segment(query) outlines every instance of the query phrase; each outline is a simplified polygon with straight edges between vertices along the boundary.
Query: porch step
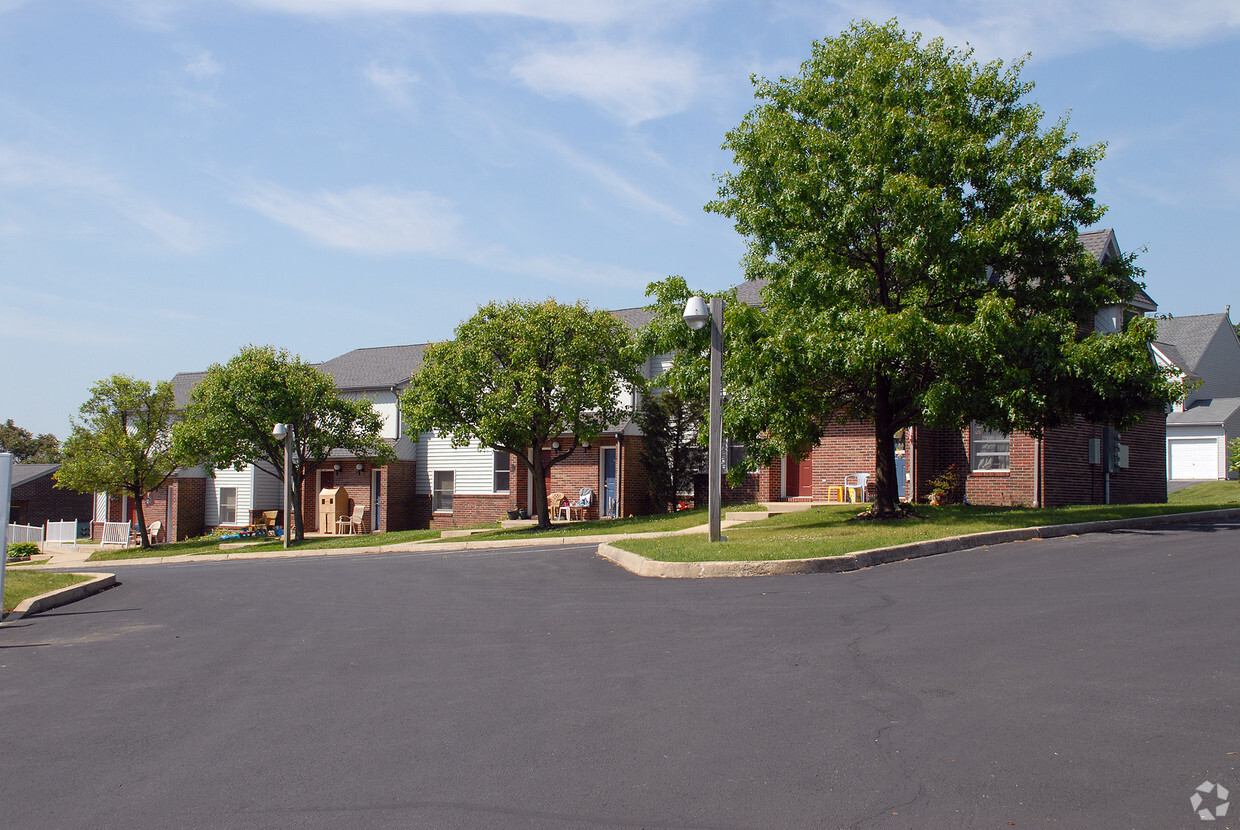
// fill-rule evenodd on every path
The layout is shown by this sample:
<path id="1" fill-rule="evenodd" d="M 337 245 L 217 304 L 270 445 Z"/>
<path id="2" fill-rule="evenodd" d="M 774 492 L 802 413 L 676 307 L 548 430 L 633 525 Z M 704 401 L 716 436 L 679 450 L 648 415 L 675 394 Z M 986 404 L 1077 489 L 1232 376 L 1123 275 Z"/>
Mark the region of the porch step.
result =
<path id="1" fill-rule="evenodd" d="M 504 519 L 499 522 L 501 529 L 517 529 L 535 526 L 539 523 L 537 519 L 523 519 L 510 520 Z"/>

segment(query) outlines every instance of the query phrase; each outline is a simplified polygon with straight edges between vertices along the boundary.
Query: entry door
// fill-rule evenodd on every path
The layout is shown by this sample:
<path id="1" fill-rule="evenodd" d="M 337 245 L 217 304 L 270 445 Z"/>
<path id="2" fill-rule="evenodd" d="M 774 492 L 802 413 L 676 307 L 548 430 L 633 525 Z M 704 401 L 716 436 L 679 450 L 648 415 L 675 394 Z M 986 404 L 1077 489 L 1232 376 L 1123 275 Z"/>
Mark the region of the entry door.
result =
<path id="1" fill-rule="evenodd" d="M 798 462 L 791 456 L 787 456 L 786 461 L 786 498 L 803 497 L 811 497 L 813 488 L 812 458 L 807 456 L 804 460 Z"/>
<path id="2" fill-rule="evenodd" d="M 617 447 L 602 447 L 601 452 L 601 488 L 600 515 L 614 517 L 618 515 L 617 459 Z"/>
<path id="3" fill-rule="evenodd" d="M 317 488 L 314 493 L 311 502 L 315 506 L 310 516 L 303 516 L 303 523 L 307 530 L 314 529 L 321 532 L 325 532 L 325 528 L 318 527 L 319 515 L 319 502 L 318 493 L 325 489 L 334 488 L 334 470 L 319 470 L 317 476 Z"/>

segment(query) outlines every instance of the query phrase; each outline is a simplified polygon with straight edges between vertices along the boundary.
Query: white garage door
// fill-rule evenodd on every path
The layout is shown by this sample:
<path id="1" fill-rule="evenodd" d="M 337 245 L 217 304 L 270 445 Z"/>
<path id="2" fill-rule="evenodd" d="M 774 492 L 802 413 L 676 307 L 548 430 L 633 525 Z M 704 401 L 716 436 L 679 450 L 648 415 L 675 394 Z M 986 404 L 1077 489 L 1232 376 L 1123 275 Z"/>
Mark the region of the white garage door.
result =
<path id="1" fill-rule="evenodd" d="M 1217 479 L 1219 463 L 1217 439 L 1212 438 L 1199 439 L 1171 439 L 1168 443 L 1170 479 L 1185 480 Z"/>

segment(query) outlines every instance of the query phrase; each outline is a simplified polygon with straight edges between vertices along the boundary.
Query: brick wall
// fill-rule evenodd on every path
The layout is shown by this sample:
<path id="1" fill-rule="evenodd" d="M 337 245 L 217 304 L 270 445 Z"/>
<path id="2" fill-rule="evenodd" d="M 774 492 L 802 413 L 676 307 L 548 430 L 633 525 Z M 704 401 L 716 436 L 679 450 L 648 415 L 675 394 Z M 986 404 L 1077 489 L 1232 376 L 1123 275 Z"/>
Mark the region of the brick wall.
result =
<path id="1" fill-rule="evenodd" d="M 203 478 L 172 479 L 168 487 L 170 491 L 168 502 L 166 532 L 166 540 L 178 541 L 203 535 L 205 531 L 205 511 L 207 479 Z"/>
<path id="2" fill-rule="evenodd" d="M 60 521 L 77 520 L 87 522 L 91 521 L 93 509 L 93 496 L 72 490 L 59 489 L 54 486 L 54 472 L 11 488 L 10 523 L 42 526 L 48 521 Z"/>
<path id="3" fill-rule="evenodd" d="M 954 463 L 965 476 L 962 495 L 972 504 L 1032 506 L 1037 503 L 1036 441 L 1026 433 L 1012 433 L 1009 471 L 971 471 L 969 430 L 938 430 L 923 428 L 914 432 L 914 497 L 923 501 L 930 493 L 929 479 Z M 1077 504 L 1103 504 L 1105 500 L 1104 466 L 1088 462 L 1089 439 L 1101 439 L 1104 427 L 1078 419 L 1072 424 L 1047 431 L 1043 440 L 1041 481 L 1043 504 L 1050 507 Z M 1111 504 L 1166 502 L 1165 455 L 1165 416 L 1153 412 L 1132 429 L 1121 433 L 1119 442 L 1129 446 L 1129 466 L 1111 475 Z"/>

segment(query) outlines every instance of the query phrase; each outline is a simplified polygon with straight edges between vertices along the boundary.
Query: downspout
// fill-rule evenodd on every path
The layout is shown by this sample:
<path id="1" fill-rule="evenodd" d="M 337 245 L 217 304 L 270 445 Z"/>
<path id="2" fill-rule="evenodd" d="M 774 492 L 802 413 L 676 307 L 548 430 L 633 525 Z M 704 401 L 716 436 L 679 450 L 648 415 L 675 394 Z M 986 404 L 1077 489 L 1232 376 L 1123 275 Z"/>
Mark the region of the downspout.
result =
<path id="1" fill-rule="evenodd" d="M 1034 438 L 1034 495 L 1033 504 L 1034 508 L 1041 508 L 1043 499 L 1041 490 L 1042 484 L 1042 439 Z"/>

